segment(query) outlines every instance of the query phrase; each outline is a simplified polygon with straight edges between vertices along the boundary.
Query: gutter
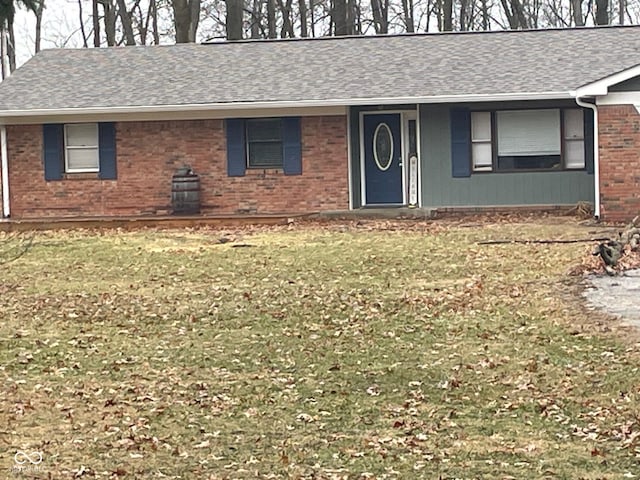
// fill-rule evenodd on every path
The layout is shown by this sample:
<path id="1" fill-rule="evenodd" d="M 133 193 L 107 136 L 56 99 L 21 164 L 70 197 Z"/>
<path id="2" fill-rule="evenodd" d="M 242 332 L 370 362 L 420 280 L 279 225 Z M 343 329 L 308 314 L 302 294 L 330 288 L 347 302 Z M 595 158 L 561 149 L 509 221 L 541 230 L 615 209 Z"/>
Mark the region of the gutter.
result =
<path id="1" fill-rule="evenodd" d="M 577 92 L 571 92 L 575 94 L 575 100 L 577 105 L 584 108 L 590 108 L 593 112 L 594 130 L 593 148 L 594 146 L 594 217 L 599 221 L 601 214 L 600 185 L 599 151 L 598 114 L 597 105 L 584 101 L 584 97 Z"/>
<path id="2" fill-rule="evenodd" d="M 216 103 L 161 105 L 118 106 L 108 107 L 85 107 L 52 109 L 0 110 L 0 120 L 11 117 L 56 116 L 84 114 L 107 115 L 111 114 L 204 111 L 212 110 L 223 111 L 230 111 L 242 109 L 285 108 L 298 108 L 343 106 L 369 106 L 381 104 L 394 105 L 429 103 L 497 102 L 502 101 L 548 100 L 572 99 L 566 92 L 521 92 L 519 93 L 456 95 L 441 95 L 418 97 L 345 98 L 291 101 L 251 101 Z"/>
<path id="3" fill-rule="evenodd" d="M 6 218 L 10 217 L 9 173 L 8 162 L 7 137 L 6 126 L 2 125 L 0 127 L 0 148 L 1 166 L 0 168 L 2 180 L 2 217 Z"/>

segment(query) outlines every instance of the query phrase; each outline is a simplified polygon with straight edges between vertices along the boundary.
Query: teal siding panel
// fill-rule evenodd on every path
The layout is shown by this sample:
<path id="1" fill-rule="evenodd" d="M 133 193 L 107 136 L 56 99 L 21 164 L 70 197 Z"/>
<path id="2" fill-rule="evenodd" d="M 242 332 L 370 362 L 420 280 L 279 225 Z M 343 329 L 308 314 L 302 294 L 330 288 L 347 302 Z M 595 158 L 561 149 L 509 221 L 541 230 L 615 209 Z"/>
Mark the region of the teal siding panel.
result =
<path id="1" fill-rule="evenodd" d="M 584 171 L 507 173 L 476 173 L 466 178 L 452 178 L 450 115 L 450 105 L 421 105 L 419 110 L 421 141 L 422 200 L 425 207 L 540 205 L 563 205 L 574 204 L 580 201 L 593 201 L 594 189 L 593 176 Z"/>

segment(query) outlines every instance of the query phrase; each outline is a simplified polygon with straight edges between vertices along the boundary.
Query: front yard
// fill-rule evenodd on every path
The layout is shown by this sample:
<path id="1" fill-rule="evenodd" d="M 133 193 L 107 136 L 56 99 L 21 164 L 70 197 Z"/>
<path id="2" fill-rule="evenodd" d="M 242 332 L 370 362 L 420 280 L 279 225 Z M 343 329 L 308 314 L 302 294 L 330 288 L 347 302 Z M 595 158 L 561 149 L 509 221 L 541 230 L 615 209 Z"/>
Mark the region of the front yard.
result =
<path id="1" fill-rule="evenodd" d="M 579 238 L 593 236 L 573 219 L 537 219 L 516 222 L 334 223 L 221 231 L 213 230 L 37 233 L 31 249 L 16 261 L 0 266 L 0 464 L 0 477 L 47 478 L 337 478 L 502 478 L 615 479 L 640 475 L 640 347 L 631 331 L 600 314 L 588 311 L 576 295 L 578 279 L 566 274 L 590 252 L 591 244 L 477 245 L 486 239 Z M 14 454 L 42 451 L 43 462 L 17 469 Z"/>

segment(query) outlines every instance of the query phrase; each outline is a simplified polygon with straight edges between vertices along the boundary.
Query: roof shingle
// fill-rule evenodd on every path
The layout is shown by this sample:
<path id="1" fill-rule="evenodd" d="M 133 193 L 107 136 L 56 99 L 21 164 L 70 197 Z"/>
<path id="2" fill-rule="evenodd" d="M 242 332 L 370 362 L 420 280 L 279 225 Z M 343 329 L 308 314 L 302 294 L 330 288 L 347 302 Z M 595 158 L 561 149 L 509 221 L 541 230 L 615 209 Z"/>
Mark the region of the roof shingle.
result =
<path id="1" fill-rule="evenodd" d="M 354 37 L 269 41 L 254 41 L 90 49 L 69 49 L 47 50 L 39 53 L 0 85 L 0 111 L 21 110 L 210 104 L 245 102 L 319 101 L 335 99 L 360 100 L 384 98 L 425 98 L 430 96 L 535 93 L 565 93 L 640 63 L 640 26 L 571 29 Z"/>

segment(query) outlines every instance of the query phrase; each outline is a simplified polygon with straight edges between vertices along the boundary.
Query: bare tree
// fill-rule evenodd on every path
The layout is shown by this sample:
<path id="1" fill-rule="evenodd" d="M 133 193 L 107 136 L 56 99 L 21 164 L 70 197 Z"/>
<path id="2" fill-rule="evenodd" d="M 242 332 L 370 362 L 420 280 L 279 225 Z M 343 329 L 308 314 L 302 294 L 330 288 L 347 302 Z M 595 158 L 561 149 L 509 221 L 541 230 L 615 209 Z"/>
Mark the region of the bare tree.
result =
<path id="1" fill-rule="evenodd" d="M 371 4 L 373 19 L 373 23 L 375 30 L 377 34 L 387 34 L 389 30 L 389 21 L 388 17 L 389 11 L 389 0 L 371 0 Z"/>
<path id="2" fill-rule="evenodd" d="M 100 19 L 99 15 L 98 6 L 99 0 L 92 0 L 92 13 L 93 31 L 94 47 L 100 47 L 101 43 L 100 32 Z M 81 24 L 83 21 L 81 17 Z"/>
<path id="3" fill-rule="evenodd" d="M 403 24 L 404 28 L 407 33 L 414 33 L 414 0 L 401 0 L 402 8 L 402 16 Z"/>
<path id="4" fill-rule="evenodd" d="M 34 13 L 36 17 L 35 34 L 35 53 L 38 53 L 41 49 L 41 42 L 42 34 L 41 36 L 42 28 L 42 22 L 43 14 L 45 6 L 45 0 L 40 0 Z"/>
<path id="5" fill-rule="evenodd" d="M 252 0 L 252 8 L 250 12 L 250 35 L 252 39 L 256 39 L 261 37 L 262 17 L 263 4 L 262 0 Z"/>
<path id="6" fill-rule="evenodd" d="M 135 37 L 134 35 L 131 17 L 131 13 L 127 9 L 126 5 L 125 0 L 117 0 L 118 10 L 118 15 L 120 19 L 122 26 L 126 45 L 136 45 Z"/>
<path id="7" fill-rule="evenodd" d="M 175 31 L 175 37 L 176 43 L 182 43 L 195 42 L 197 31 L 199 24 L 201 4 L 201 0 L 170 0 L 173 11 Z"/>
<path id="8" fill-rule="evenodd" d="M 439 29 L 442 31 L 453 31 L 453 0 L 440 0 L 439 11 Z"/>
<path id="9" fill-rule="evenodd" d="M 272 39 L 277 37 L 276 30 L 276 0 L 267 0 L 266 4 L 267 6 L 267 20 L 268 38 Z"/>
<path id="10" fill-rule="evenodd" d="M 307 9 L 306 0 L 299 0 L 299 4 L 300 26 L 300 33 L 301 37 L 308 37 L 307 14 Z"/>
<path id="11" fill-rule="evenodd" d="M 609 25 L 609 4 L 608 0 L 595 0 L 596 11 L 595 12 L 595 21 L 596 25 Z"/>
<path id="12" fill-rule="evenodd" d="M 242 0 L 226 0 L 226 38 L 229 40 L 239 40 L 243 38 L 243 4 Z"/>
<path id="13" fill-rule="evenodd" d="M 344 36 L 349 34 L 347 23 L 347 4 L 346 0 L 333 0 L 333 7 L 331 11 L 331 21 L 334 26 L 334 34 L 337 36 Z"/>
<path id="14" fill-rule="evenodd" d="M 571 4 L 572 12 L 573 22 L 575 26 L 584 26 L 584 19 L 582 9 L 582 0 L 571 0 Z"/>

